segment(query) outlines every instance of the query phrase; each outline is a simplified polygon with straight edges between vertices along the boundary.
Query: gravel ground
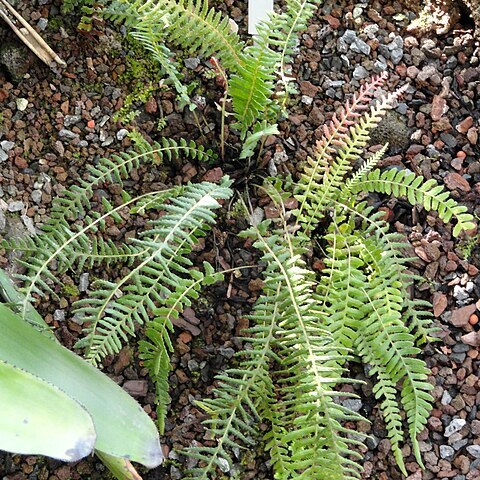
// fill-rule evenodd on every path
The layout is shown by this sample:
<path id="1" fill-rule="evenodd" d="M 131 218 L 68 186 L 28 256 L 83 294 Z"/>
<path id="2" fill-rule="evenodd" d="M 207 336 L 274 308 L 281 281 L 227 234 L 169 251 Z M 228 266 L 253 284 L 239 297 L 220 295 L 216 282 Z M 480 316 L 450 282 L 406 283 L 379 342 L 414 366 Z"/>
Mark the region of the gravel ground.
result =
<path id="1" fill-rule="evenodd" d="M 421 38 L 407 32 L 409 14 L 395 1 L 348 2 L 337 0 L 322 7 L 301 40 L 294 68 L 301 92 L 291 99 L 291 115 L 280 123 L 281 136 L 269 139 L 258 163 L 248 165 L 235 160 L 240 142 L 227 128 L 225 160 L 215 165 L 176 162 L 132 176 L 132 189 L 146 190 L 156 183 L 179 183 L 204 179 L 215 180 L 225 172 L 235 177 L 238 188 L 250 188 L 253 204 L 269 216 L 272 206 L 250 185 L 273 170 L 295 174 L 334 111 L 372 74 L 388 70 L 390 89 L 409 81 L 408 92 L 374 135 L 371 145 L 390 141 L 390 149 L 382 165 L 401 165 L 427 177 L 443 181 L 454 197 L 468 206 L 471 212 L 480 215 L 480 169 L 478 140 L 480 84 L 480 52 L 467 18 L 444 37 Z M 134 124 L 143 134 L 154 139 L 161 135 L 192 138 L 202 144 L 219 146 L 219 114 L 215 104 L 223 93 L 209 73 L 208 59 L 185 59 L 186 81 L 198 80 L 198 118 L 177 106 L 174 93 L 160 86 L 153 72 L 132 62 L 136 47 L 121 47 L 120 36 L 99 22 L 89 35 L 76 32 L 74 19 L 59 15 L 58 1 L 38 0 L 30 2 L 16 1 L 23 13 L 69 65 L 54 72 L 40 63 L 17 43 L 12 33 L 0 27 L 0 149 L 0 235 L 8 238 L 35 232 L 47 218 L 52 198 L 85 173 L 85 164 L 131 146 L 126 134 L 133 124 L 115 119 L 115 112 L 122 112 L 137 81 L 147 75 L 152 85 L 148 98 L 134 100 L 131 109 L 139 109 Z M 480 416 L 479 343 L 480 246 L 452 238 L 450 227 L 400 201 L 376 199 L 395 229 L 409 237 L 417 257 L 411 269 L 429 280 L 411 293 L 432 302 L 442 341 L 426 347 L 425 356 L 431 371 L 435 406 L 421 441 L 426 470 L 419 470 L 408 445 L 403 448 L 410 480 L 475 480 L 480 478 Z M 181 466 L 186 463 L 172 449 L 209 440 L 199 422 L 204 418 L 192 401 L 210 394 L 214 375 L 224 368 L 241 345 L 241 330 L 249 323 L 245 318 L 260 289 L 259 272 L 254 269 L 208 291 L 205 300 L 183 314 L 178 328 L 171 380 L 172 409 L 163 442 L 170 461 L 143 478 L 182 479 Z M 359 367 L 352 367 L 352 375 L 365 380 L 356 408 L 373 422 L 357 426 L 371 435 L 365 455 L 364 479 L 401 479 L 391 460 L 390 445 L 371 391 L 372 385 Z M 0 454 L 0 477 L 6 480 L 41 479 L 63 480 L 108 478 L 101 464 L 91 459 L 70 465 L 39 458 Z M 213 233 L 195 256 L 195 262 L 210 261 L 224 268 L 255 263 L 257 255 L 235 236 L 245 227 L 242 220 L 226 212 Z M 127 347 L 117 357 L 105 359 L 106 370 L 154 416 L 153 395 L 145 371 Z M 40 307 L 64 344 L 72 347 L 81 329 L 69 316 L 70 305 L 78 295 L 65 288 L 56 304 L 47 300 Z M 273 478 L 264 460 L 250 455 L 238 462 L 242 479 Z M 219 6 L 245 30 L 244 2 L 227 0 Z M 80 278 L 64 278 L 65 283 L 80 286 L 80 294 L 88 287 L 88 275 Z M 131 228 L 141 228 L 141 224 L 108 231 L 112 239 L 120 239 Z M 11 268 L 11 260 L 6 254 L 0 257 L 2 265 Z"/>

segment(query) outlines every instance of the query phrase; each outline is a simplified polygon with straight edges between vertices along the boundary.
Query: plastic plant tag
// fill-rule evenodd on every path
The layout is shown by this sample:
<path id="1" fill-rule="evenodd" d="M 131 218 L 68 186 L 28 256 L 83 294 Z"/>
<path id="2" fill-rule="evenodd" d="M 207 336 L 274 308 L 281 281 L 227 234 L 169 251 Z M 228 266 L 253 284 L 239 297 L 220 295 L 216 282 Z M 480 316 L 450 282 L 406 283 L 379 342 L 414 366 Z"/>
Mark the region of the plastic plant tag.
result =
<path id="1" fill-rule="evenodd" d="M 257 31 L 256 26 L 261 21 L 268 20 L 268 16 L 273 10 L 273 0 L 248 0 L 248 33 L 252 35 L 256 35 Z"/>

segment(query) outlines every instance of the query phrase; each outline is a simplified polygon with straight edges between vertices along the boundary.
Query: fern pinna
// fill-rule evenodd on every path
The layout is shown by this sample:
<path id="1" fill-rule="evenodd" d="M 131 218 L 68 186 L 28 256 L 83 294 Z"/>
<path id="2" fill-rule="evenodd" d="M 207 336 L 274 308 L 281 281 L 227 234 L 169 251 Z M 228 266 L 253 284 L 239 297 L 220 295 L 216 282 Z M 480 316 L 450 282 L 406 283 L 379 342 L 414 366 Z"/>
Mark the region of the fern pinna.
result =
<path id="1" fill-rule="evenodd" d="M 206 182 L 150 192 L 134 197 L 122 189 L 118 206 L 103 198 L 97 209 L 93 208 L 92 200 L 95 189 L 111 182 L 121 187 L 132 171 L 144 162 L 155 164 L 166 158 L 181 154 L 188 158 L 207 159 L 213 153 L 183 140 L 178 143 L 166 139 L 152 145 L 138 140 L 136 150 L 100 160 L 96 166 L 91 166 L 88 178 L 66 192 L 64 197 L 55 199 L 50 219 L 43 229 L 45 233 L 12 244 L 4 243 L 7 248 L 24 252 L 19 261 L 26 271 L 16 276 L 23 281 L 24 298 L 18 307 L 26 319 L 30 302 L 35 300 L 34 295 L 55 294 L 55 286 L 61 284 L 61 276 L 69 270 L 80 271 L 85 267 L 119 265 L 130 267 L 119 278 L 105 279 L 100 278 L 92 282 L 90 296 L 73 304 L 73 312 L 85 325 L 85 337 L 75 346 L 85 349 L 85 358 L 97 366 L 105 356 L 117 353 L 139 325 L 146 325 L 146 339 L 140 343 L 140 354 L 157 385 L 158 417 L 161 431 L 169 399 L 166 381 L 169 370 L 169 359 L 172 348 L 169 333 L 173 330 L 172 319 L 195 298 L 203 285 L 218 281 L 221 276 L 213 271 L 211 265 L 205 264 L 203 271 L 194 269 L 187 256 L 215 219 L 214 211 L 220 206 L 219 201 L 231 196 L 230 181 L 226 176 L 219 185 Z M 123 216 L 146 211 L 153 210 L 162 212 L 160 218 L 146 221 L 146 228 L 128 244 L 118 246 L 110 240 L 104 240 L 102 234 L 107 220 L 123 222 Z"/>
<path id="2" fill-rule="evenodd" d="M 408 259 L 402 253 L 408 245 L 399 234 L 391 233 L 381 213 L 377 213 L 365 202 L 357 202 L 357 193 L 376 192 L 404 196 L 410 202 L 438 212 L 439 217 L 446 222 L 455 219 L 454 236 L 473 227 L 472 217 L 433 180 L 426 180 L 404 170 L 379 170 L 375 168 L 387 146 L 370 157 L 354 172 L 354 162 L 361 158 L 371 130 L 377 126 L 386 110 L 391 107 L 404 89 L 382 96 L 370 105 L 374 95 L 385 82 L 387 75 L 381 75 L 365 85 L 328 124 L 294 191 L 299 204 L 294 223 L 285 221 L 286 214 L 275 225 L 265 222 L 247 232 L 263 255 L 265 287 L 251 315 L 254 327 L 247 331 L 249 348 L 241 352 L 238 366 L 220 375 L 214 398 L 200 403 L 213 418 L 207 422 L 218 442 L 215 447 L 193 447 L 186 452 L 205 462 L 190 473 L 192 478 L 216 478 L 215 466 L 225 469 L 231 461 L 227 448 L 253 443 L 259 434 L 254 425 L 269 422 L 270 428 L 264 436 L 277 479 L 359 479 L 359 467 L 353 438 L 359 438 L 346 428 L 344 420 L 360 418 L 343 407 L 339 399 L 346 359 L 360 359 L 369 366 L 375 382 L 373 390 L 382 411 L 395 458 L 402 472 L 407 474 L 401 448 L 407 429 L 417 463 L 423 465 L 417 438 L 426 424 L 432 401 L 427 366 L 419 357 L 419 344 L 427 340 L 432 332 L 429 312 L 424 310 L 426 302 L 411 300 L 407 291 L 416 278 L 407 272 Z M 311 237 L 321 222 L 324 232 L 324 268 L 318 275 L 309 269 L 302 257 L 316 239 Z M 273 199 L 282 213 L 282 194 L 274 191 Z"/>

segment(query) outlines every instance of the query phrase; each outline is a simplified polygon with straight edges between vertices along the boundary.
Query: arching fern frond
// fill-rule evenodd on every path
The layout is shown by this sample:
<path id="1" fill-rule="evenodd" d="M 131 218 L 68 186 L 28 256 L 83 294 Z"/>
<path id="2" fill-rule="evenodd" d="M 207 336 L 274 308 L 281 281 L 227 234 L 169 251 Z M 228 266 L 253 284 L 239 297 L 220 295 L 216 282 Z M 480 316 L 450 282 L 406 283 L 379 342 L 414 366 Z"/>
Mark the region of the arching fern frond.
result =
<path id="1" fill-rule="evenodd" d="M 370 139 L 370 133 L 380 122 L 387 109 L 391 108 L 394 101 L 402 94 L 406 87 L 402 87 L 395 92 L 386 94 L 379 99 L 376 104 L 371 106 L 368 112 L 359 117 L 354 124 L 349 126 L 349 133 L 340 133 L 342 123 L 349 122 L 347 112 L 342 112 L 342 117 L 331 125 L 317 151 L 316 160 L 312 161 L 301 178 L 298 187 L 297 199 L 302 202 L 298 220 L 305 223 L 304 228 L 309 231 L 314 224 L 323 218 L 327 207 L 332 199 L 337 199 L 341 196 L 340 192 L 345 183 L 345 176 L 352 170 L 354 162 L 359 158 Z M 332 162 L 325 163 L 331 156 Z M 362 101 L 358 105 L 364 105 Z M 326 165 L 323 169 L 320 165 Z"/>
<path id="2" fill-rule="evenodd" d="M 289 471 L 292 478 L 309 479 L 320 477 L 335 479 L 348 479 L 359 478 L 358 467 L 355 461 L 348 458 L 352 453 L 352 445 L 356 443 L 348 434 L 348 430 L 341 424 L 345 421 L 360 417 L 335 404 L 333 386 L 343 383 L 341 364 L 347 353 L 346 349 L 335 342 L 323 325 L 322 319 L 325 314 L 320 305 L 320 300 L 314 293 L 312 272 L 306 269 L 301 256 L 305 239 L 302 235 L 293 236 L 285 226 L 283 233 L 266 236 L 260 235 L 255 245 L 263 252 L 267 267 L 265 274 L 265 294 L 267 299 L 279 289 L 278 297 L 273 299 L 282 313 L 278 341 L 282 366 L 279 393 L 279 408 L 283 413 L 282 427 L 287 425 L 285 434 L 280 437 L 280 442 L 291 451 L 288 461 L 282 457 L 281 468 Z"/>
<path id="3" fill-rule="evenodd" d="M 244 446 L 254 445 L 259 433 L 256 426 L 271 408 L 273 403 L 273 382 L 269 372 L 271 361 L 277 359 L 274 353 L 275 335 L 281 315 L 277 310 L 263 309 L 264 305 L 258 305 L 257 325 L 243 333 L 250 335 L 244 341 L 251 343 L 252 348 L 241 353 L 243 358 L 238 367 L 229 369 L 217 377 L 218 386 L 214 391 L 215 398 L 203 400 L 197 404 L 212 417 L 204 422 L 217 442 L 214 447 L 192 447 L 187 450 L 186 454 L 202 461 L 204 465 L 189 471 L 186 478 L 206 480 L 216 478 L 216 467 L 223 471 L 227 465 L 229 470 L 233 464 L 229 451 L 240 444 Z"/>
<path id="4" fill-rule="evenodd" d="M 392 194 L 398 197 L 406 197 L 412 205 L 420 204 L 427 210 L 433 210 L 438 212 L 440 218 L 446 223 L 455 218 L 457 222 L 453 230 L 453 235 L 458 236 L 460 232 L 472 229 L 474 227 L 473 218 L 470 214 L 466 213 L 467 208 L 458 204 L 450 195 L 443 186 L 439 185 L 436 180 L 432 179 L 425 181 L 424 177 L 418 176 L 414 173 L 406 170 L 399 170 L 393 169 L 382 171 L 377 169 L 367 174 L 366 178 L 360 179 L 352 185 L 350 189 L 352 193 L 367 192 L 377 192 L 381 193 Z"/>
<path id="5" fill-rule="evenodd" d="M 99 280 L 92 285 L 93 291 L 90 298 L 76 302 L 75 309 L 88 325 L 86 330 L 87 336 L 77 346 L 86 348 L 86 359 L 97 365 L 105 355 L 117 353 L 120 349 L 123 341 L 127 341 L 127 335 L 134 335 L 135 325 L 147 322 L 150 316 L 149 312 L 155 309 L 177 290 L 186 290 L 194 278 L 189 270 L 192 262 L 185 257 L 214 220 L 214 210 L 219 207 L 218 200 L 228 198 L 231 193 L 229 188 L 230 180 L 226 177 L 221 184 L 217 185 L 206 182 L 186 187 L 181 196 L 170 199 L 171 203 L 164 205 L 165 214 L 158 219 L 148 222 L 149 229 L 143 232 L 140 239 L 133 239 L 134 244 L 144 249 L 146 253 L 140 260 L 138 264 L 117 282 L 106 280 Z"/>
<path id="6" fill-rule="evenodd" d="M 266 268 L 264 272 L 264 293 L 258 300 L 250 318 L 255 322 L 252 339 L 253 349 L 242 352 L 248 360 L 241 363 L 238 369 L 230 371 L 230 375 L 221 377 L 222 383 L 216 390 L 216 398 L 206 402 L 205 407 L 212 417 L 211 424 L 219 442 L 217 446 L 189 450 L 206 463 L 192 472 L 192 477 L 206 479 L 214 466 L 230 460 L 229 454 L 224 452 L 226 448 L 246 444 L 251 441 L 245 434 L 255 434 L 251 426 L 257 416 L 275 423 L 266 437 L 272 456 L 274 471 L 278 478 L 297 478 L 304 479 L 323 478 L 349 480 L 359 478 L 357 462 L 348 457 L 361 458 L 352 451 L 352 445 L 356 444 L 343 422 L 361 417 L 345 409 L 334 400 L 337 394 L 332 388 L 342 381 L 342 369 L 340 365 L 347 351 L 336 343 L 322 325 L 323 312 L 314 290 L 313 273 L 307 269 L 301 257 L 305 250 L 305 237 L 294 234 L 284 222 L 282 229 L 266 234 L 270 222 L 265 222 L 244 233 L 257 239 L 254 244 L 262 253 Z M 270 371 L 272 360 L 281 366 L 277 373 Z M 272 380 L 278 376 L 278 386 L 272 391 Z M 230 417 L 231 409 L 238 410 L 236 416 Z M 276 395 L 277 399 L 273 408 L 271 403 Z"/>
<path id="7" fill-rule="evenodd" d="M 142 32 L 146 35 L 153 34 L 152 43 L 158 43 L 160 38 L 195 55 L 218 56 L 224 68 L 233 69 L 244 63 L 242 51 L 244 44 L 232 30 L 227 19 L 220 13 L 209 7 L 207 0 L 114 0 L 105 12 L 105 16 L 115 21 L 125 21 L 127 26 Z"/>
<path id="8" fill-rule="evenodd" d="M 287 0 L 285 11 L 278 13 L 272 13 L 269 19 L 257 25 L 257 35 L 254 44 L 245 48 L 244 55 L 244 61 L 237 69 L 233 69 L 234 73 L 231 78 L 229 89 L 232 99 L 233 108 L 237 121 L 235 125 L 240 131 L 244 139 L 248 130 L 258 119 L 267 117 L 267 120 L 273 121 L 279 115 L 275 108 L 276 103 L 272 101 L 277 76 L 279 75 L 284 88 L 289 79 L 285 71 L 285 64 L 290 60 L 297 43 L 298 33 L 306 28 L 308 21 L 313 15 L 320 2 L 319 0 Z M 276 92 L 278 97 L 286 93 Z"/>
<path id="9" fill-rule="evenodd" d="M 154 319 L 148 320 L 145 331 L 145 339 L 139 342 L 139 357 L 144 361 L 144 365 L 148 368 L 150 376 L 154 382 L 156 389 L 157 417 L 160 433 L 163 434 L 165 425 L 165 419 L 167 412 L 167 407 L 170 401 L 168 383 L 168 376 L 170 369 L 170 353 L 174 351 L 170 338 L 170 334 L 173 330 L 173 319 L 179 318 L 179 312 L 192 305 L 192 299 L 197 299 L 201 288 L 215 283 L 223 279 L 223 274 L 214 271 L 213 267 L 208 263 L 204 261 L 204 271 L 189 269 L 189 278 L 184 279 L 183 283 L 173 290 L 162 300 L 161 305 L 153 310 Z"/>
<path id="10" fill-rule="evenodd" d="M 108 158 L 102 158 L 95 164 L 88 166 L 88 173 L 86 179 L 79 179 L 79 185 L 75 185 L 64 191 L 64 196 L 56 198 L 53 203 L 50 217 L 43 230 L 54 233 L 56 222 L 65 219 L 74 221 L 85 216 L 92 208 L 91 201 L 95 188 L 105 183 L 111 182 L 123 186 L 123 181 L 129 177 L 133 169 L 137 169 L 142 164 L 160 165 L 163 161 L 182 155 L 187 158 L 203 160 L 210 159 L 213 154 L 211 150 L 207 150 L 202 146 L 198 146 L 192 141 L 188 142 L 183 139 L 179 142 L 163 137 L 159 142 L 149 143 L 145 141 L 137 141 L 134 149 L 128 152 L 121 152 Z"/>
<path id="11" fill-rule="evenodd" d="M 432 399 L 428 392 L 432 387 L 427 381 L 427 367 L 421 359 L 414 358 L 420 351 L 416 346 L 414 337 L 405 323 L 406 319 L 403 315 L 405 304 L 404 260 L 398 261 L 401 256 L 386 245 L 386 239 L 393 235 L 383 233 L 379 235 L 377 231 L 365 231 L 342 224 L 326 237 L 331 241 L 335 240 L 334 258 L 326 258 L 325 263 L 331 267 L 324 273 L 333 277 L 330 270 L 334 270 L 333 280 L 337 284 L 327 300 L 333 315 L 326 320 L 333 334 L 339 330 L 348 332 L 347 339 L 364 362 L 372 365 L 371 373 L 378 375 L 373 391 L 380 401 L 393 451 L 398 465 L 405 472 L 401 447 L 404 440 L 398 397 L 397 384 L 403 383 L 402 390 L 407 389 L 402 404 L 407 416 L 410 436 L 418 462 L 421 462 L 418 447 L 417 435 L 424 428 L 431 406 Z M 345 309 L 345 290 L 348 286 L 348 298 L 362 299 L 361 305 L 356 308 Z M 347 259 L 352 268 L 348 270 L 342 269 Z M 393 238 L 393 246 L 397 243 Z"/>
<path id="12" fill-rule="evenodd" d="M 316 153 L 314 159 L 310 158 L 307 159 L 308 163 L 304 168 L 300 181 L 297 197 L 301 202 L 299 210 L 301 215 L 310 197 L 310 192 L 314 190 L 322 181 L 330 166 L 333 162 L 333 157 L 339 146 L 345 145 L 345 140 L 349 134 L 349 129 L 358 119 L 368 106 L 376 89 L 385 82 L 387 77 L 385 73 L 375 78 L 371 81 L 364 84 L 351 100 L 347 100 L 346 105 L 342 107 L 339 113 L 334 113 L 331 121 L 323 127 L 324 133 L 322 137 L 317 143 L 315 149 Z"/>
<path id="13" fill-rule="evenodd" d="M 351 177 L 347 179 L 343 188 L 342 189 L 342 195 L 346 198 L 351 198 L 352 194 L 352 187 L 359 182 L 365 179 L 369 172 L 371 172 L 378 164 L 385 154 L 388 148 L 388 144 L 385 144 L 381 149 L 377 151 L 367 159 L 365 161 L 357 171 Z"/>
<path id="14" fill-rule="evenodd" d="M 21 243 L 3 241 L 6 249 L 24 250 L 24 254 L 19 261 L 26 269 L 26 273 L 17 276 L 24 282 L 22 292 L 25 296 L 24 311 L 29 302 L 33 301 L 32 294 L 43 295 L 44 290 L 54 294 L 50 285 L 61 283 L 58 276 L 75 266 L 80 267 L 91 267 L 102 263 L 107 265 L 120 261 L 129 264 L 136 260 L 143 250 L 137 244 L 118 246 L 96 234 L 104 228 L 106 219 L 110 217 L 117 221 L 121 220 L 120 212 L 142 202 L 152 202 L 155 197 L 157 203 L 182 191 L 184 187 L 173 187 L 172 189 L 150 193 L 132 199 L 126 192 L 122 192 L 124 203 L 114 207 L 105 197 L 97 212 L 93 209 L 92 198 L 96 188 L 110 182 L 122 185 L 133 169 L 139 167 L 144 161 L 156 164 L 161 163 L 164 158 L 169 159 L 182 153 L 187 158 L 207 158 L 213 153 L 196 144 L 182 140 L 178 143 L 169 139 L 162 139 L 160 143 L 149 145 L 146 141 L 137 142 L 135 150 L 99 160 L 97 164 L 89 166 L 89 172 L 86 179 L 82 179 L 79 186 L 73 186 L 64 192 L 64 196 L 54 198 L 50 217 L 42 229 L 44 233 L 37 236 L 24 239 Z"/>

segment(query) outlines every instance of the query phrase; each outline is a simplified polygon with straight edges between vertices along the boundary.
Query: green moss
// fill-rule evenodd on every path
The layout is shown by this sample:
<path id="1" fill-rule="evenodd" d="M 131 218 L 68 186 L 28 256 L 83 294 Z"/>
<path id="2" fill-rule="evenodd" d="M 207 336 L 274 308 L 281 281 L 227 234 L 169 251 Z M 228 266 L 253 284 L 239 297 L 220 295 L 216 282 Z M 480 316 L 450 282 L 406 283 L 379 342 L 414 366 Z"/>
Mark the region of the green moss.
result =
<path id="1" fill-rule="evenodd" d="M 146 103 L 149 99 L 153 95 L 163 87 L 163 76 L 160 71 L 157 64 L 148 56 L 140 43 L 131 37 L 128 37 L 124 42 L 127 53 L 125 58 L 126 70 L 119 78 L 119 82 L 128 86 L 129 92 L 124 101 L 124 106 L 112 116 L 115 121 L 121 121 L 124 125 L 132 123 L 139 114 L 138 106 Z"/>
<path id="2" fill-rule="evenodd" d="M 243 200 L 239 200 L 235 201 L 230 209 L 227 214 L 229 219 L 241 220 L 245 220 L 248 216 L 248 212 L 245 208 L 245 204 Z"/>
<path id="3" fill-rule="evenodd" d="M 62 294 L 66 296 L 67 297 L 77 297 L 80 295 L 80 291 L 76 285 L 67 283 L 68 284 L 63 284 L 62 289 Z"/>
<path id="4" fill-rule="evenodd" d="M 480 233 L 476 233 L 478 234 L 474 235 L 470 238 L 469 238 L 461 244 L 458 248 L 458 249 L 462 255 L 463 259 L 468 260 L 470 260 L 473 254 L 475 249 L 480 245 Z"/>
<path id="5" fill-rule="evenodd" d="M 49 18 L 48 27 L 50 31 L 52 31 L 56 32 L 61 29 L 60 28 L 64 26 L 63 18 L 60 16 L 57 16 Z"/>

